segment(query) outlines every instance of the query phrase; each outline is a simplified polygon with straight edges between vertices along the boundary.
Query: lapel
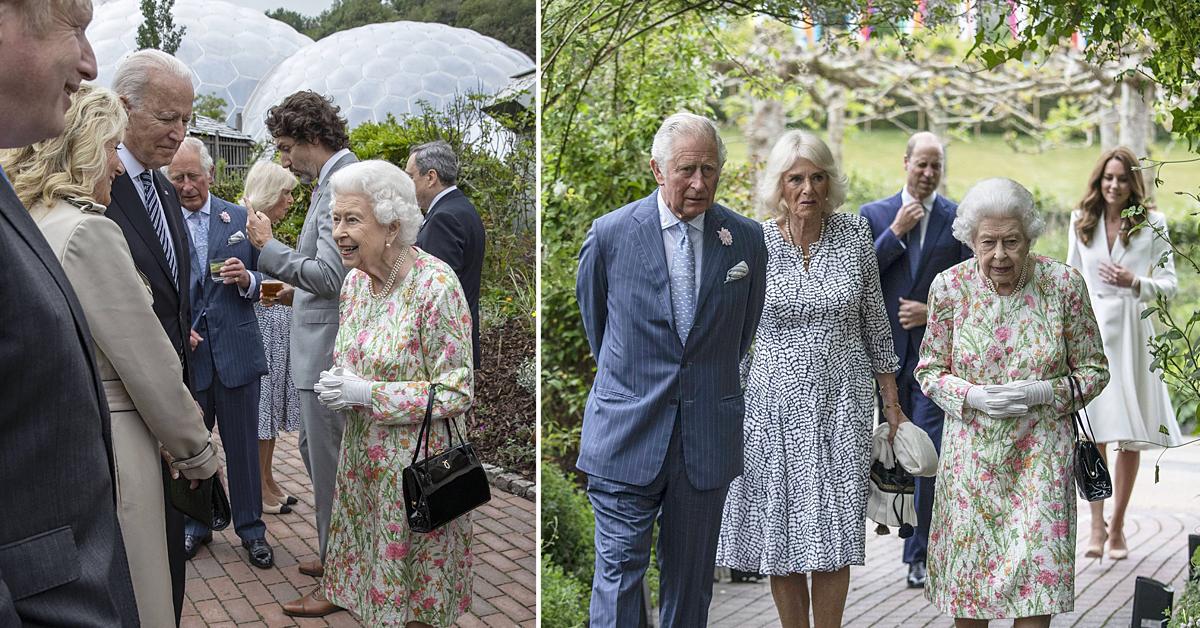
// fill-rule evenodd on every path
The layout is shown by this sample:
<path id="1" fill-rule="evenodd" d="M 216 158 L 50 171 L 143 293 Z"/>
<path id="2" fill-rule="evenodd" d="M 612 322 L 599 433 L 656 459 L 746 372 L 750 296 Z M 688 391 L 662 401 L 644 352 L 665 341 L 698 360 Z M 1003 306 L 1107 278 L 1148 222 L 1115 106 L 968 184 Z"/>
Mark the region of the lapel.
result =
<path id="1" fill-rule="evenodd" d="M 936 245 L 945 230 L 951 222 L 949 212 L 940 193 L 935 201 L 933 209 L 930 214 L 920 253 L 919 267 L 916 276 L 919 280 L 924 271 L 932 252 L 936 249 Z"/>
<path id="2" fill-rule="evenodd" d="M 222 200 L 210 194 L 210 208 L 208 238 L 208 248 L 210 260 L 215 253 L 225 248 L 230 229 L 232 223 L 226 224 L 219 217 L 220 213 L 226 210 Z M 211 293 L 224 285 L 213 281 L 205 265 L 202 285 L 206 308 L 211 299 Z"/>
<path id="3" fill-rule="evenodd" d="M 634 239 L 641 251 L 643 264 L 650 280 L 650 286 L 658 295 L 660 305 L 665 313 L 668 321 L 674 321 L 669 294 L 669 279 L 661 225 L 659 221 L 656 192 L 642 200 L 632 213 L 633 220 L 636 224 L 634 228 Z"/>
<path id="4" fill-rule="evenodd" d="M 714 286 L 724 278 L 724 274 L 730 265 L 728 247 L 721 244 L 717 236 L 718 231 L 725 227 L 727 215 L 721 206 L 714 204 L 706 213 L 703 241 L 703 261 L 701 282 L 696 307 L 696 312 L 693 322 L 693 332 L 699 319 L 699 314 Z"/>
<path id="5" fill-rule="evenodd" d="M 113 181 L 112 194 L 115 201 L 114 206 L 109 208 L 108 213 L 115 209 L 120 212 L 124 219 L 132 228 L 142 242 L 145 249 L 149 250 L 157 262 L 165 277 L 171 277 L 171 284 L 176 283 L 151 222 L 140 191 L 140 184 L 132 180 L 128 174 L 123 174 Z"/>
<path id="6" fill-rule="evenodd" d="M 1115 237 L 1112 249 L 1109 251 L 1107 245 L 1107 227 L 1103 215 L 1098 223 L 1104 228 L 1103 237 L 1101 241 L 1104 250 L 1107 254 L 1111 262 L 1115 264 L 1120 264 L 1127 250 L 1125 244 L 1123 243 L 1119 234 Z"/>

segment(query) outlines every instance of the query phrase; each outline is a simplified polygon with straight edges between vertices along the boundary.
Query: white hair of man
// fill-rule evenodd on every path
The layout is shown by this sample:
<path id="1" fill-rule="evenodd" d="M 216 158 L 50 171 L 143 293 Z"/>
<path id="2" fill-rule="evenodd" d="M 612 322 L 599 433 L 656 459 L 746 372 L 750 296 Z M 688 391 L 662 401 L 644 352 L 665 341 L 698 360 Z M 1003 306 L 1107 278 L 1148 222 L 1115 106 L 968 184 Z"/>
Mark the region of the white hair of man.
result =
<path id="1" fill-rule="evenodd" d="M 399 233 L 393 245 L 406 246 L 414 244 L 424 217 L 417 204 L 414 182 L 404 170 L 388 162 L 380 160 L 365 160 L 340 168 L 330 179 L 331 202 L 335 206 L 339 195 L 359 195 L 365 197 L 369 202 L 377 222 L 384 227 L 399 223 Z"/>
<path id="2" fill-rule="evenodd" d="M 709 119 L 687 112 L 678 112 L 666 118 L 654 136 L 651 149 L 651 156 L 663 171 L 669 166 L 669 161 L 672 154 L 674 141 L 681 136 L 702 136 L 712 140 L 717 147 L 718 168 L 723 168 L 726 157 L 726 149 L 716 125 Z"/>
<path id="3" fill-rule="evenodd" d="M 1037 239 L 1044 230 L 1045 222 L 1034 204 L 1033 196 L 1025 187 L 1013 180 L 1006 178 L 990 178 L 979 181 L 971 187 L 958 205 L 957 214 L 952 227 L 954 237 L 974 250 L 973 244 L 980 222 L 986 218 L 1017 218 L 1020 222 L 1025 236 L 1031 243 Z"/>
<path id="4" fill-rule="evenodd" d="M 212 175 L 215 162 L 203 141 L 193 136 L 188 136 L 182 142 L 179 149 L 181 151 L 186 149 L 196 152 L 200 160 L 202 169 L 207 173 Z M 161 169 L 163 173 L 168 175 L 169 165 Z"/>
<path id="5" fill-rule="evenodd" d="M 777 216 L 784 216 L 788 210 L 782 195 L 784 174 L 801 159 L 807 160 L 828 175 L 829 190 L 824 209 L 826 215 L 833 213 L 846 201 L 848 190 L 848 179 L 840 169 L 827 145 L 817 135 L 799 130 L 792 130 L 781 136 L 770 152 L 757 189 L 759 206 L 764 213 Z"/>
<path id="6" fill-rule="evenodd" d="M 187 66 L 175 57 L 156 49 L 142 49 L 129 54 L 120 61 L 113 78 L 112 90 L 127 100 L 135 107 L 140 107 L 143 94 L 151 81 L 164 75 L 172 76 L 191 83 L 192 75 Z"/>

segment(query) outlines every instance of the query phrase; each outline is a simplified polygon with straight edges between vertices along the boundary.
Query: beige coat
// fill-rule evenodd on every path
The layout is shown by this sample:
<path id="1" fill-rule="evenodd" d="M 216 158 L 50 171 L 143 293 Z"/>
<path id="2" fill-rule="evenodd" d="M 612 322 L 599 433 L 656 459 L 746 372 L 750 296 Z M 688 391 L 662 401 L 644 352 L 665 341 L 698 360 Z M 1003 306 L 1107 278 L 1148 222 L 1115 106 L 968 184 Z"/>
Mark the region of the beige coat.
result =
<path id="1" fill-rule="evenodd" d="M 103 206 L 89 205 L 84 210 L 64 200 L 52 206 L 36 205 L 30 213 L 63 266 L 80 303 L 94 339 L 97 361 L 110 412 L 118 504 L 118 514 L 142 625 L 151 628 L 175 626 L 166 545 L 164 501 L 159 452 L 160 443 L 177 461 L 172 465 L 188 478 L 199 479 L 211 476 L 219 465 L 199 411 L 183 382 L 181 363 L 153 312 L 150 292 L 136 269 L 120 227 L 103 216 Z"/>

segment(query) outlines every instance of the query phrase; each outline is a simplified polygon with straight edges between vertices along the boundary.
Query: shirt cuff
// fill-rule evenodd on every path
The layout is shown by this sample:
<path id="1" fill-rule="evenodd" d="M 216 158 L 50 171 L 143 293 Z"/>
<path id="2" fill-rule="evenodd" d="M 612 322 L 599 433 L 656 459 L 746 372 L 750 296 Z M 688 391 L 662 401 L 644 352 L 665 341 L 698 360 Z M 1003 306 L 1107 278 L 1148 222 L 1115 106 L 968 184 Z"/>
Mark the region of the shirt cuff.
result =
<path id="1" fill-rule="evenodd" d="M 250 277 L 250 282 L 247 288 L 244 290 L 239 286 L 239 293 L 243 298 L 252 299 L 254 298 L 257 281 L 256 276 L 254 272 L 247 271 Z"/>

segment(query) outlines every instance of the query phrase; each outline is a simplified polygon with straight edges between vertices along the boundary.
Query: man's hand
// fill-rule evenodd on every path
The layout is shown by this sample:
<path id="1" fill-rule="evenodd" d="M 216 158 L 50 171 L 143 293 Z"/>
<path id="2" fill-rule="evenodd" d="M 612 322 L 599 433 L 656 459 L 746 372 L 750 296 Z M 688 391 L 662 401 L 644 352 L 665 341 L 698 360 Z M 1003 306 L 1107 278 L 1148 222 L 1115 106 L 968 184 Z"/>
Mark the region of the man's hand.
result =
<path id="1" fill-rule="evenodd" d="M 279 304 L 291 306 L 294 293 L 294 287 L 284 282 L 282 286 L 275 296 L 269 297 L 260 292 L 260 304 L 265 307 L 270 307 Z"/>
<path id="2" fill-rule="evenodd" d="M 915 200 L 900 208 L 890 227 L 893 233 L 899 238 L 903 238 L 925 215 L 925 208 L 920 202 Z"/>
<path id="3" fill-rule="evenodd" d="M 261 212 L 249 212 L 247 220 L 247 229 L 250 241 L 254 247 L 261 249 L 273 238 L 271 224 L 268 218 Z"/>
<path id="4" fill-rule="evenodd" d="M 926 304 L 922 302 L 900 298 L 899 302 L 898 319 L 902 328 L 908 330 L 918 327 L 923 326 L 927 323 L 928 309 Z"/>
<path id="5" fill-rule="evenodd" d="M 236 283 L 242 290 L 248 290 L 251 278 L 249 272 L 245 267 L 243 263 L 239 258 L 231 257 L 226 260 L 221 268 L 220 274 L 224 284 L 232 284 Z"/>
<path id="6" fill-rule="evenodd" d="M 195 329 L 190 330 L 189 340 L 190 348 L 194 351 L 196 349 L 199 343 L 203 341 L 203 339 L 198 333 Z"/>

